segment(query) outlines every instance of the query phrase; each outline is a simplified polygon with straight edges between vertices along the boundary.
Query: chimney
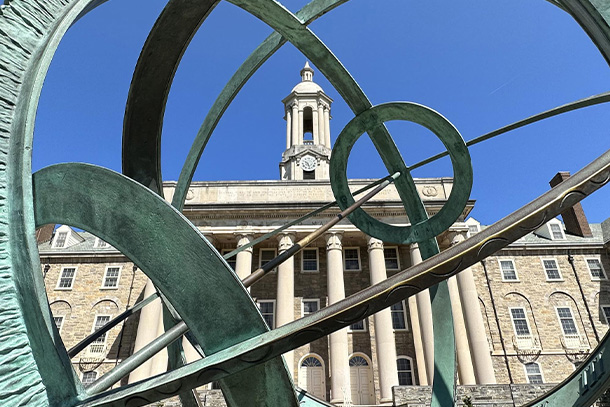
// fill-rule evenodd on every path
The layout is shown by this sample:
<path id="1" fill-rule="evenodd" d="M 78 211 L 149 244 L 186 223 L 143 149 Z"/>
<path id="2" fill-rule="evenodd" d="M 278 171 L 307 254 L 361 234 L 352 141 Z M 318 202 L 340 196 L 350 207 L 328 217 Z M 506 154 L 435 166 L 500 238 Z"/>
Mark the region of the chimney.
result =
<path id="1" fill-rule="evenodd" d="M 41 227 L 36 230 L 36 240 L 38 244 L 44 243 L 46 242 L 50 242 L 51 239 L 55 228 L 55 224 L 48 224 Z"/>
<path id="2" fill-rule="evenodd" d="M 591 237 L 593 236 L 588 222 L 580 202 L 574 205 L 574 206 L 567 209 L 563 212 L 561 214 L 567 233 L 578 236 L 585 237 Z M 550 186 L 554 187 L 570 177 L 570 172 L 559 172 L 550 180 Z"/>

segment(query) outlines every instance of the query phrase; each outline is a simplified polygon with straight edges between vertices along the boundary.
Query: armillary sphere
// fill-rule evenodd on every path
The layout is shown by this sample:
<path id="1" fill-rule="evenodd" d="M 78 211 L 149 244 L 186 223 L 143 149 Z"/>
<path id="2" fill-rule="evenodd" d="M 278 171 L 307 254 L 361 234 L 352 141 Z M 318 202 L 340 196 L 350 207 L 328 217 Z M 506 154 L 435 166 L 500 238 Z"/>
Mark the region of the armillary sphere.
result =
<path id="1" fill-rule="evenodd" d="M 432 406 L 453 405 L 455 366 L 454 341 L 446 279 L 521 237 L 603 186 L 610 177 L 610 153 L 606 153 L 547 193 L 464 242 L 440 253 L 434 238 L 456 221 L 470 194 L 473 175 L 468 146 L 519 127 L 578 108 L 609 101 L 610 94 L 602 94 L 535 115 L 465 143 L 457 130 L 442 115 L 427 107 L 411 102 L 395 102 L 373 106 L 351 75 L 307 25 L 348 0 L 313 0 L 294 15 L 275 0 L 228 0 L 269 25 L 274 31 L 247 59 L 222 90 L 202 124 L 185 163 L 171 205 L 163 200 L 161 187 L 160 142 L 162 117 L 173 75 L 190 40 L 220 0 L 170 0 L 151 31 L 136 66 L 127 103 L 123 139 L 123 174 L 87 164 L 58 164 L 31 175 L 31 151 L 35 113 L 45 74 L 62 37 L 76 20 L 105 1 L 99 0 L 6 0 L 0 10 L 0 121 L 0 291 L 1 307 L 0 375 L 4 381 L 0 395 L 3 404 L 62 407 L 142 406 L 178 394 L 184 407 L 198 405 L 191 388 L 218 380 L 229 406 L 272 406 L 323 405 L 295 391 L 281 354 L 342 328 L 430 287 L 436 340 Z M 249 281 L 240 282 L 223 258 L 181 213 L 192 176 L 207 142 L 224 111 L 255 70 L 288 41 L 318 67 L 353 111 L 354 117 L 340 134 L 331 154 L 331 183 L 337 204 L 360 230 L 381 240 L 402 243 L 418 242 L 423 257 L 427 260 L 305 318 L 269 331 L 245 288 L 269 270 L 263 270 Z M 45 294 L 35 242 L 35 226 L 58 222 L 85 229 L 110 243 L 137 264 L 156 285 L 165 304 L 166 333 L 85 388 L 74 374 L 69 358 L 80 349 L 66 350 L 54 325 Z M 406 227 L 389 226 L 365 214 L 347 189 L 346 164 L 353 143 L 366 131 L 391 176 L 372 186 L 375 191 L 394 181 L 412 225 Z M 608 335 L 576 371 L 552 391 L 527 405 L 532 406 L 588 406 L 610 386 L 610 340 Z M 441 211 L 429 219 L 415 189 L 410 170 L 445 155 L 451 158 L 455 178 L 453 192 Z M 384 122 L 403 119 L 429 128 L 443 143 L 448 151 L 419 164 L 406 166 Z M 610 64 L 610 7 L 605 0 L 548 0 L 576 19 Z M 117 389 L 107 390 L 157 351 L 168 345 L 171 372 Z M 184 334 L 205 357 L 185 366 L 175 340 Z M 223 303 L 223 313 L 200 312 Z M 175 270 L 176 258 L 182 266 Z"/>

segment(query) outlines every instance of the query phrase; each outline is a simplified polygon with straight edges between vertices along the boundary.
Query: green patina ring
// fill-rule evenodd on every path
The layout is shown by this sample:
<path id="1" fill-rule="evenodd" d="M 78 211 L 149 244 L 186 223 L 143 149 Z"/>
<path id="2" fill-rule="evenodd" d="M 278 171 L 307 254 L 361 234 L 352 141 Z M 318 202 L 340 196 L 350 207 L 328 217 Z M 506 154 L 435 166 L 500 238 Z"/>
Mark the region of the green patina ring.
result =
<path id="1" fill-rule="evenodd" d="M 331 188 L 340 207 L 344 209 L 352 205 L 355 201 L 349 189 L 347 179 L 347 160 L 354 144 L 364 132 L 370 131 L 388 121 L 403 120 L 419 124 L 432 131 L 443 143 L 451 158 L 454 175 L 454 184 L 448 200 L 438 213 L 428 219 L 411 226 L 394 226 L 379 221 L 368 214 L 361 208 L 356 209 L 349 217 L 352 223 L 366 233 L 384 241 L 404 244 L 418 242 L 434 237 L 446 230 L 459 218 L 468 200 L 472 188 L 473 174 L 469 151 L 460 133 L 448 120 L 437 112 L 425 106 L 409 102 L 393 102 L 374 106 L 358 115 L 348 123 L 339 135 L 332 150 L 330 165 Z M 389 157 L 394 161 L 401 160 L 397 148 L 382 151 L 373 138 L 374 143 L 380 154 L 393 154 Z M 410 182 L 412 182 L 410 175 L 406 173 Z"/>

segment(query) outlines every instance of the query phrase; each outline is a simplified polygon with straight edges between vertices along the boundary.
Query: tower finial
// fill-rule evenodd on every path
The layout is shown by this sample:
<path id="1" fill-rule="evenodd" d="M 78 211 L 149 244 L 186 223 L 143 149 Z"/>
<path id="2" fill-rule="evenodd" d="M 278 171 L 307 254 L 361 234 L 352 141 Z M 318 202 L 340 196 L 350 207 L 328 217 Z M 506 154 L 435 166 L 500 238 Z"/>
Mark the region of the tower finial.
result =
<path id="1" fill-rule="evenodd" d="M 314 71 L 309 65 L 308 61 L 307 60 L 304 67 L 300 72 L 303 83 L 305 81 L 312 81 L 313 79 Z"/>

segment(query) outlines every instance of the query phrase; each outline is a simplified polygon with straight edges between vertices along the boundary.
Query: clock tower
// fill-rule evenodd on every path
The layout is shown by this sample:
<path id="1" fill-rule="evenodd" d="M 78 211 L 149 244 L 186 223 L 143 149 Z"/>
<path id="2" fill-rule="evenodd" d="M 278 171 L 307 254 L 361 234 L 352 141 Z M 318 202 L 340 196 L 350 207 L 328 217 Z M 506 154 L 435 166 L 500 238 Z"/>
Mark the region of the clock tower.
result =
<path id="1" fill-rule="evenodd" d="M 320 86 L 313 81 L 314 71 L 306 61 L 305 67 L 301 71 L 301 82 L 297 84 L 283 101 L 285 107 L 286 133 L 286 149 L 282 155 L 282 160 L 279 165 L 280 169 L 281 180 L 312 180 L 329 179 L 329 163 L 331 151 L 330 132 L 330 106 L 333 100 L 326 95 Z"/>

